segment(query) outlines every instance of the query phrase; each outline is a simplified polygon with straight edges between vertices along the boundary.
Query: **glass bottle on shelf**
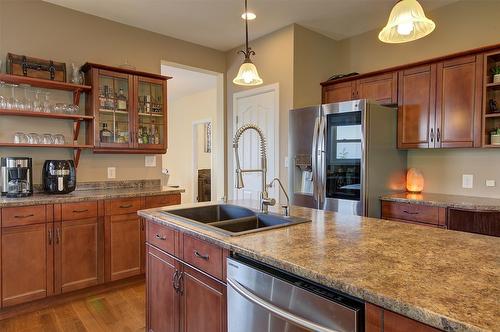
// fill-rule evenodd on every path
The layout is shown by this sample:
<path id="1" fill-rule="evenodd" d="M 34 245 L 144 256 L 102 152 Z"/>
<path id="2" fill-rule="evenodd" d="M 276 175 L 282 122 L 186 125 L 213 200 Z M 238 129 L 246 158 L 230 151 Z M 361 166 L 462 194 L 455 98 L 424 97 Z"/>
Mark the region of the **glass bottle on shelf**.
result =
<path id="1" fill-rule="evenodd" d="M 143 144 L 143 127 L 139 127 L 138 129 L 137 140 L 138 144 Z"/>
<path id="2" fill-rule="evenodd" d="M 151 130 L 151 140 L 150 144 L 159 144 L 159 140 L 160 140 L 159 134 L 154 121 L 152 121 Z"/>
<path id="3" fill-rule="evenodd" d="M 127 109 L 127 98 L 124 93 L 124 91 L 121 87 L 119 90 L 119 92 L 117 98 L 117 109 L 122 111 L 126 111 Z"/>
<path id="4" fill-rule="evenodd" d="M 103 143 L 111 143 L 112 137 L 112 133 L 107 127 L 107 123 L 102 123 L 102 128 L 100 131 L 100 141 Z"/>
<path id="5" fill-rule="evenodd" d="M 149 135 L 148 131 L 150 131 L 145 127 L 143 131 L 143 144 L 148 144 L 149 140 Z"/>

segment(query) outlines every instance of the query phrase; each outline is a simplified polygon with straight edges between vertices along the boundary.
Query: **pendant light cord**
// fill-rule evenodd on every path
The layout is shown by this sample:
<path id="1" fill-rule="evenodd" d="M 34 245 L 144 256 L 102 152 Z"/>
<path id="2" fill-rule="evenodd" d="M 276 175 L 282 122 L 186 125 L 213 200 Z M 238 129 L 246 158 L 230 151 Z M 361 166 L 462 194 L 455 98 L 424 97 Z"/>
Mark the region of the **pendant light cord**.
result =
<path id="1" fill-rule="evenodd" d="M 245 0 L 245 21 L 246 39 L 246 54 L 250 55 L 249 54 L 248 37 L 248 13 L 247 4 L 247 0 Z"/>

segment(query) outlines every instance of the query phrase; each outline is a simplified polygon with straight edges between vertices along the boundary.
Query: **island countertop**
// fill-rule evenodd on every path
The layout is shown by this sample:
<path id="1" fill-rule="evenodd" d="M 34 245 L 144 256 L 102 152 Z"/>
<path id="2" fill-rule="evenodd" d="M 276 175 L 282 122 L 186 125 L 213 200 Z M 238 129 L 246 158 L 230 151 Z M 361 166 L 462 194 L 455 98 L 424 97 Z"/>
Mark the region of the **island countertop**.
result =
<path id="1" fill-rule="evenodd" d="M 139 215 L 151 221 L 169 226 L 236 252 L 364 300 L 408 317 L 446 331 L 500 331 L 500 238 L 440 229 L 432 229 L 422 226 L 364 217 L 343 215 L 336 213 L 292 206 L 291 215 L 308 218 L 312 222 L 241 236 L 231 237 L 186 223 L 164 214 L 159 211 L 180 208 L 176 206 L 164 208 L 139 211 Z M 246 201 L 233 203 L 249 207 L 255 207 L 254 203 Z M 210 205 L 210 203 L 200 203 L 181 206 Z"/>

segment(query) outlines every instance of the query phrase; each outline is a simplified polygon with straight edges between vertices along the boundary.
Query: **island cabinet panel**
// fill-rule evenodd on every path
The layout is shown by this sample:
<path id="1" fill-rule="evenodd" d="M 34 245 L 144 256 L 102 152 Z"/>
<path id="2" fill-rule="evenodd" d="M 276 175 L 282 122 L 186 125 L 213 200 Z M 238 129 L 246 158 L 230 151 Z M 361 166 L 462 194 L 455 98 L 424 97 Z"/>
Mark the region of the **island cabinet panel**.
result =
<path id="1" fill-rule="evenodd" d="M 387 73 L 389 74 L 378 75 L 362 79 L 356 80 L 356 99 L 367 99 L 383 105 L 386 104 L 397 104 L 397 72 Z"/>
<path id="2" fill-rule="evenodd" d="M 221 280 L 223 279 L 223 265 L 225 261 L 223 257 L 223 249 L 217 246 L 200 239 L 197 239 L 184 233 L 182 236 L 183 246 L 183 260 L 187 263 Z"/>
<path id="3" fill-rule="evenodd" d="M 323 103 L 333 103 L 351 100 L 355 99 L 355 89 L 356 83 L 353 81 L 344 82 L 330 85 L 323 87 Z"/>
<path id="4" fill-rule="evenodd" d="M 500 212 L 496 211 L 479 211 L 450 208 L 448 214 L 448 229 L 474 233 L 493 236 L 500 237 Z"/>
<path id="5" fill-rule="evenodd" d="M 7 227 L 2 227 L 1 242 L 2 299 L 2 307 L 6 307 L 39 299 L 52 295 L 54 291 L 53 284 L 53 224 L 51 222 L 28 225 Z"/>
<path id="6" fill-rule="evenodd" d="M 181 262 L 182 267 L 181 282 L 181 331 L 186 332 L 196 332 L 200 331 L 211 332 L 222 332 L 227 330 L 226 325 L 226 285 L 203 273 L 198 271 Z"/>
<path id="7" fill-rule="evenodd" d="M 148 244 L 147 249 L 146 278 L 147 282 L 146 287 L 146 302 L 147 307 L 146 330 L 153 332 L 175 332 L 179 331 L 180 319 L 180 294 L 174 287 L 178 273 L 179 263 L 171 256 L 149 245 Z M 203 331 L 204 329 L 198 330 Z"/>
<path id="8" fill-rule="evenodd" d="M 435 123 L 435 103 L 436 81 L 436 65 L 433 64 L 400 71 L 398 81 L 398 103 L 399 107 L 398 116 L 398 148 L 433 148 L 435 143 L 436 136 Z"/>
<path id="9" fill-rule="evenodd" d="M 436 132 L 435 147 L 449 148 L 468 147 L 480 147 L 481 133 L 482 78 L 483 71 L 482 64 L 482 56 L 469 56 L 438 63 L 437 68 L 436 120 Z"/>
<path id="10" fill-rule="evenodd" d="M 410 331 L 415 332 L 438 332 L 440 330 L 398 314 L 369 303 L 365 304 L 365 332 L 406 332 Z"/>

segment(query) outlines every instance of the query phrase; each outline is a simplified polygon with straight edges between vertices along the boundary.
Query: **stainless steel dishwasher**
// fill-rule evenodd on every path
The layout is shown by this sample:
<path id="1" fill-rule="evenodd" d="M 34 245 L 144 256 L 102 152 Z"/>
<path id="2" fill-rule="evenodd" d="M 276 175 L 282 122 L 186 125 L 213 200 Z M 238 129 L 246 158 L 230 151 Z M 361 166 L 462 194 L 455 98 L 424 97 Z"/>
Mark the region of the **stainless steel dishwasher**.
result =
<path id="1" fill-rule="evenodd" d="M 228 259 L 227 266 L 227 292 L 228 332 L 295 332 L 308 331 L 331 332 L 364 332 L 364 305 L 362 301 L 343 295 L 321 286 L 274 268 L 241 256 L 236 256 Z"/>

